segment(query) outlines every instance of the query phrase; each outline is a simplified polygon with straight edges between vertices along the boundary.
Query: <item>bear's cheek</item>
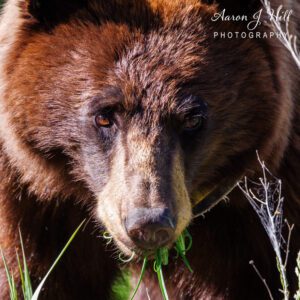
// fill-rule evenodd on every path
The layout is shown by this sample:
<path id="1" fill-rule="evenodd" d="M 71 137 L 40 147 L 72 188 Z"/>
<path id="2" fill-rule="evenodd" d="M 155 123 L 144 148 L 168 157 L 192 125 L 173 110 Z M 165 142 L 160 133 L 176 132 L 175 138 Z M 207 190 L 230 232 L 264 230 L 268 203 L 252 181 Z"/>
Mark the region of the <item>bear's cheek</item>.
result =
<path id="1" fill-rule="evenodd" d="M 182 232 L 189 224 L 191 220 L 192 216 L 192 207 L 191 200 L 188 193 L 185 181 L 185 175 L 184 169 L 179 153 L 177 152 L 174 158 L 172 174 L 172 185 L 175 202 L 175 208 L 177 212 L 177 224 L 175 232 L 175 236 L 179 236 Z"/>

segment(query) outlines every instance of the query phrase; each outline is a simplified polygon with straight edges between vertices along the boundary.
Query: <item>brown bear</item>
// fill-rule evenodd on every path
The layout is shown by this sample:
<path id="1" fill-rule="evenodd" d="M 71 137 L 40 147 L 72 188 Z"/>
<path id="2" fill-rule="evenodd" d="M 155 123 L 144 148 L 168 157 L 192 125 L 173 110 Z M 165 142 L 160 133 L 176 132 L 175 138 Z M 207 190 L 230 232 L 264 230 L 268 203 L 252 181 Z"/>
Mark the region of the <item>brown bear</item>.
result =
<path id="1" fill-rule="evenodd" d="M 37 285 L 72 233 L 82 220 L 86 219 L 86 226 L 77 236 L 44 287 L 40 299 L 108 299 L 112 284 L 120 269 L 115 253 L 121 252 L 129 256 L 135 253 L 134 267 L 139 270 L 142 257 L 146 254 L 150 256 L 160 247 L 170 247 L 187 226 L 193 238 L 193 246 L 187 256 L 194 271 L 190 273 L 181 261 L 171 259 L 164 272 L 170 299 L 269 299 L 263 283 L 249 264 L 252 259 L 268 284 L 275 300 L 282 298 L 273 249 L 259 220 L 247 200 L 235 185 L 245 175 L 254 179 L 262 175 L 256 157 L 256 150 L 273 174 L 283 181 L 284 215 L 295 227 L 292 235 L 287 273 L 292 294 L 296 287 L 294 272 L 296 254 L 300 247 L 299 231 L 300 221 L 300 155 L 299 72 L 290 55 L 276 37 L 229 37 L 230 32 L 270 33 L 273 29 L 263 23 L 266 11 L 261 10 L 261 21 L 256 28 L 249 29 L 248 23 L 261 8 L 260 1 L 136 0 L 8 0 L 4 6 L 0 23 L 0 243 L 21 292 L 15 252 L 20 245 L 18 227 L 22 231 L 33 287 Z M 161 299 L 158 283 L 150 267 L 137 299 Z M 283 4 L 285 9 L 293 9 L 291 31 L 298 33 L 299 0 L 272 2 L 273 7 Z M 0 267 L 0 299 L 9 299 L 9 290 L 2 261 Z M 100 237 L 103 230 L 107 230 L 114 240 L 115 248 L 108 248 Z M 204 217 L 194 218 L 196 211 L 204 212 L 214 206 Z M 227 193 L 228 201 L 221 201 Z M 241 15 L 241 19 L 230 17 Z"/>

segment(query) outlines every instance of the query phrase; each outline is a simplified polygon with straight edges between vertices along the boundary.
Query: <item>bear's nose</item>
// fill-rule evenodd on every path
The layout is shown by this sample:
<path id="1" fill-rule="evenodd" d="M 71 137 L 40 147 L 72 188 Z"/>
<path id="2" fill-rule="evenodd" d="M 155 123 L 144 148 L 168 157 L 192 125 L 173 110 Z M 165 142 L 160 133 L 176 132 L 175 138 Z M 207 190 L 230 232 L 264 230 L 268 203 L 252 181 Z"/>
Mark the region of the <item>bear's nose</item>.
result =
<path id="1" fill-rule="evenodd" d="M 166 245 L 173 240 L 175 231 L 175 221 L 170 212 L 169 209 L 153 208 L 138 208 L 132 211 L 125 221 L 125 227 L 128 235 L 137 246 L 145 250 L 153 250 Z"/>

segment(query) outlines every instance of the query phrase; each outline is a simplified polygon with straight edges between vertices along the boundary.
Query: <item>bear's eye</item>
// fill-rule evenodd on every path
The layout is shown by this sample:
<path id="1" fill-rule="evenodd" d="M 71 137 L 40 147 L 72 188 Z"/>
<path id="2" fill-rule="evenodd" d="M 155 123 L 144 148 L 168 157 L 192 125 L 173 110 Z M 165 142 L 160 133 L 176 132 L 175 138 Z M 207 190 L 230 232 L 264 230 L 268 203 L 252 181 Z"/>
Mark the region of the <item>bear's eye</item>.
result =
<path id="1" fill-rule="evenodd" d="M 111 118 L 107 115 L 100 115 L 102 114 L 95 116 L 95 125 L 98 127 L 105 127 L 107 128 L 112 126 L 113 124 L 113 122 Z"/>
<path id="2" fill-rule="evenodd" d="M 183 125 L 185 130 L 189 131 L 199 129 L 202 125 L 203 121 L 203 117 L 201 116 L 191 116 L 193 117 L 186 118 Z"/>

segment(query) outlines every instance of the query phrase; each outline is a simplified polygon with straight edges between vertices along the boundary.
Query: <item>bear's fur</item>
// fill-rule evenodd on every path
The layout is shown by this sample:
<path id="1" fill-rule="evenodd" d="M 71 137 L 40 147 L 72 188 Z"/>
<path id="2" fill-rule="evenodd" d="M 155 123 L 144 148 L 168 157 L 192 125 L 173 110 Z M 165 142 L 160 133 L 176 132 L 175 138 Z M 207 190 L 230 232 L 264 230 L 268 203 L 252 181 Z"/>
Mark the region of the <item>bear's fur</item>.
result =
<path id="1" fill-rule="evenodd" d="M 209 194 L 231 188 L 244 174 L 256 180 L 262 173 L 256 159 L 256 149 L 272 173 L 283 181 L 284 215 L 294 227 L 287 270 L 291 291 L 296 291 L 294 271 L 296 254 L 300 247 L 300 160 L 299 72 L 289 54 L 277 39 L 222 39 L 213 37 L 213 32 L 246 31 L 244 22 L 211 22 L 211 16 L 224 7 L 232 14 L 251 14 L 261 7 L 258 1 L 221 1 L 175 0 L 8 0 L 3 9 L 0 28 L 0 244 L 21 290 L 15 251 L 20 251 L 18 227 L 22 233 L 34 288 L 46 272 L 71 234 L 83 219 L 87 220 L 84 230 L 77 235 L 70 248 L 46 283 L 40 299 L 105 299 L 109 297 L 111 285 L 119 270 L 115 255 L 100 237 L 103 226 L 112 234 L 118 248 L 130 256 L 134 245 L 125 232 L 122 223 L 132 209 L 139 207 L 169 207 L 176 218 L 176 237 L 187 225 L 193 237 L 193 246 L 188 256 L 195 273 L 190 273 L 181 262 L 170 261 L 164 272 L 170 299 L 268 299 L 267 291 L 248 261 L 253 260 L 270 287 L 275 299 L 281 299 L 279 278 L 272 248 L 258 218 L 241 192 L 236 188 L 228 195 L 230 202 L 222 201 L 202 218 L 192 219 L 192 206 L 199 194 Z M 195 133 L 186 133 L 181 127 L 189 111 L 198 108 L 200 102 L 207 104 L 207 115 L 201 115 L 204 125 Z M 104 108 L 114 109 L 119 127 L 97 132 L 91 119 Z M 156 278 L 149 269 L 138 297 L 147 300 L 146 287 L 152 300 L 161 298 Z M 9 299 L 9 291 L 4 268 L 0 262 L 0 299 Z M 273 1 L 274 8 L 282 4 L 299 16 L 299 1 Z M 291 31 L 299 34 L 299 25 L 293 20 Z M 269 31 L 268 27 L 260 26 L 255 31 Z"/>

